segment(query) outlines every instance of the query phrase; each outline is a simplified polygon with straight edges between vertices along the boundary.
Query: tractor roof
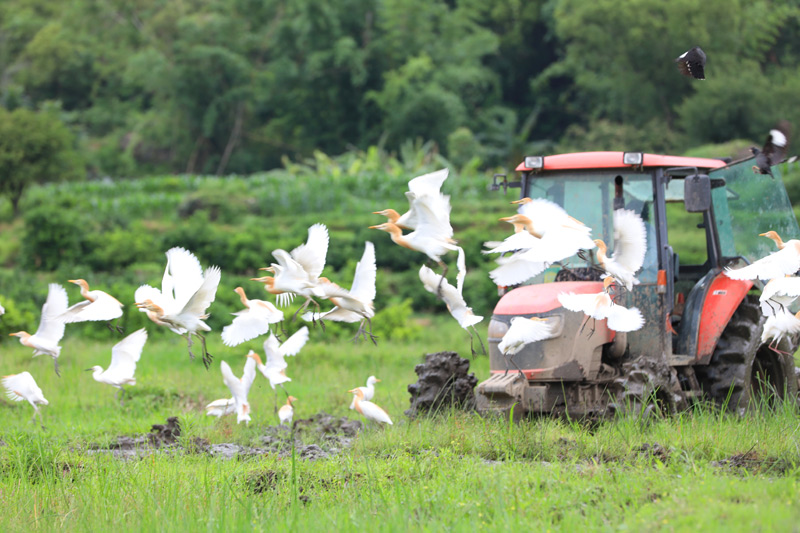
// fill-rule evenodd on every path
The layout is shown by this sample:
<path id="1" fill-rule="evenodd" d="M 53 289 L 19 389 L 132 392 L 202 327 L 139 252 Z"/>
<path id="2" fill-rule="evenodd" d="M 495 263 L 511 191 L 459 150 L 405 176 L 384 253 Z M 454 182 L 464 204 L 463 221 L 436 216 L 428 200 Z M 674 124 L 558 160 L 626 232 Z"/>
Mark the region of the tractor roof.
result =
<path id="1" fill-rule="evenodd" d="M 544 157 L 543 171 L 582 169 L 623 168 L 633 168 L 640 165 L 629 165 L 623 164 L 623 152 L 593 152 L 571 153 L 548 156 Z M 675 156 L 644 153 L 642 167 L 693 167 L 711 169 L 725 166 L 726 162 L 720 159 Z M 525 167 L 524 161 L 516 167 L 516 171 L 527 171 L 532 169 Z"/>

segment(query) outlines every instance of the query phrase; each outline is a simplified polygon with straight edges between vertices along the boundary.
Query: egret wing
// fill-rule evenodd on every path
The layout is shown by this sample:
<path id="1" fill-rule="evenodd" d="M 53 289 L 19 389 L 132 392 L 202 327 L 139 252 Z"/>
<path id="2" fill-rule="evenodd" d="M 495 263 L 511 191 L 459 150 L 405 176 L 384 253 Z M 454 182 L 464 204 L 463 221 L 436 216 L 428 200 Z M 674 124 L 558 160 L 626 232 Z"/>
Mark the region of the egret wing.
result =
<path id="1" fill-rule="evenodd" d="M 221 272 L 218 266 L 212 266 L 207 269 L 202 283 L 195 293 L 193 294 L 184 307 L 182 312 L 188 312 L 198 316 L 204 315 L 208 307 L 215 299 L 216 293 L 221 277 Z"/>
<path id="2" fill-rule="evenodd" d="M 613 260 L 627 270 L 634 274 L 642 267 L 646 251 L 646 230 L 644 222 L 640 216 L 632 210 L 618 209 L 614 211 L 614 245 Z"/>
<path id="3" fill-rule="evenodd" d="M 3 386 L 7 389 L 7 397 L 13 401 L 19 401 L 28 400 L 37 395 L 43 397 L 41 389 L 37 385 L 34 379 L 30 373 L 26 371 L 18 374 L 6 376 L 2 379 Z"/>
<path id="4" fill-rule="evenodd" d="M 134 376 L 136 365 L 140 358 L 145 344 L 147 340 L 147 331 L 143 328 L 130 334 L 112 348 L 112 353 L 111 362 L 105 373 L 112 375 L 119 378 L 131 378 Z"/>
<path id="5" fill-rule="evenodd" d="M 280 345 L 279 351 L 282 357 L 293 356 L 297 354 L 303 347 L 309 339 L 309 331 L 306 325 L 304 326 L 296 332 Z"/>
<path id="6" fill-rule="evenodd" d="M 222 331 L 222 337 L 223 343 L 227 346 L 235 346 L 269 332 L 270 328 L 270 323 L 262 317 L 246 310 L 236 317 L 230 325 L 224 327 Z"/>
<path id="7" fill-rule="evenodd" d="M 641 313 L 638 308 L 626 308 L 620 305 L 613 304 L 604 311 L 607 318 L 607 325 L 609 329 L 621 332 L 628 332 L 637 330 L 643 327 L 645 321 Z"/>
<path id="8" fill-rule="evenodd" d="M 248 393 L 255 379 L 256 375 L 256 362 L 254 358 L 248 357 L 244 366 L 243 373 L 241 380 L 243 386 L 246 394 Z M 251 354 L 254 353 L 251 349 Z"/>
<path id="9" fill-rule="evenodd" d="M 119 318 L 122 314 L 122 304 L 109 294 L 99 291 L 92 291 L 101 293 L 93 302 L 86 300 L 72 306 L 62 315 L 65 323 L 72 323 L 88 321 L 107 321 Z"/>
<path id="10" fill-rule="evenodd" d="M 274 334 L 270 334 L 268 338 L 264 341 L 263 346 L 266 358 L 266 368 L 270 370 L 283 370 L 288 366 L 280 349 L 280 345 L 278 340 Z"/>
<path id="11" fill-rule="evenodd" d="M 57 344 L 64 335 L 65 325 L 63 319 L 59 317 L 68 309 L 68 298 L 66 290 L 59 284 L 53 283 L 48 285 L 48 296 L 43 306 L 39 326 L 35 334 L 36 337 L 42 338 Z"/>
<path id="12" fill-rule="evenodd" d="M 759 299 L 762 311 L 765 316 L 770 316 L 775 314 L 778 308 L 784 308 L 791 304 L 796 298 L 800 297 L 800 278 L 794 276 L 771 279 L 765 286 Z"/>
<path id="13" fill-rule="evenodd" d="M 182 309 L 198 290 L 204 282 L 203 270 L 197 257 L 186 249 L 179 247 L 174 247 L 166 252 L 169 275 L 168 286 L 164 287 L 162 279 L 162 292 L 165 296 L 173 298 L 178 310 Z"/>
<path id="14" fill-rule="evenodd" d="M 353 283 L 349 292 L 352 297 L 360 301 L 365 303 L 373 301 L 376 295 L 376 260 L 374 247 L 373 243 L 367 241 L 361 259 L 356 266 Z"/>
<path id="15" fill-rule="evenodd" d="M 757 279 L 766 280 L 783 277 L 792 274 L 800 270 L 800 254 L 795 246 L 787 246 L 786 247 L 763 258 L 745 267 L 737 269 L 725 268 L 725 274 L 732 279 L 739 280 L 748 280 Z"/>
<path id="16" fill-rule="evenodd" d="M 318 223 L 311 226 L 308 230 L 308 238 L 306 243 L 299 246 L 292 250 L 291 255 L 293 259 L 299 263 L 311 279 L 317 279 L 324 269 L 329 242 L 329 237 L 327 227 L 323 224 Z"/>

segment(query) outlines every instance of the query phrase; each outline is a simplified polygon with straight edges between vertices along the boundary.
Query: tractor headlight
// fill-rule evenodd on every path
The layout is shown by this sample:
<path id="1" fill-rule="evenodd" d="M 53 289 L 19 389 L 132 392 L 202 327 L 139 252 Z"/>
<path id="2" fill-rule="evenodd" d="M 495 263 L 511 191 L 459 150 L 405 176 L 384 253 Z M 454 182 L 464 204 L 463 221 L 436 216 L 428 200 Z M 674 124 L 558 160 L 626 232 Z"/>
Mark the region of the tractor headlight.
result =
<path id="1" fill-rule="evenodd" d="M 623 152 L 623 164 L 628 165 L 641 165 L 643 162 L 643 152 Z"/>
<path id="2" fill-rule="evenodd" d="M 542 156 L 526 156 L 524 159 L 524 166 L 529 169 L 543 169 L 544 157 Z"/>

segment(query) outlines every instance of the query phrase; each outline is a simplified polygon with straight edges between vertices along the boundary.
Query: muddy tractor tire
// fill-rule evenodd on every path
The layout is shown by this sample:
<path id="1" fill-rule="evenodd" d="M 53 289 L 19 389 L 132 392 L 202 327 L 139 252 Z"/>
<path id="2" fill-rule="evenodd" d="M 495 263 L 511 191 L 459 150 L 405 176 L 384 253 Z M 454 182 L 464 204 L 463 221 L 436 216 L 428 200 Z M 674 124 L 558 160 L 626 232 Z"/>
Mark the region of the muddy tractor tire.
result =
<path id="1" fill-rule="evenodd" d="M 404 412 L 409 417 L 413 418 L 421 414 L 433 414 L 454 407 L 460 409 L 474 409 L 475 403 L 474 388 L 478 381 L 473 373 L 468 373 L 470 364 L 468 359 L 461 358 L 456 352 L 438 352 L 426 354 L 424 363 L 416 365 L 415 371 L 419 378 L 417 382 L 408 386 L 408 390 L 411 395 L 411 407 Z"/>
<path id="2" fill-rule="evenodd" d="M 748 295 L 738 307 L 719 339 L 708 365 L 695 367 L 701 385 L 708 398 L 734 412 L 743 413 L 749 408 L 759 404 L 785 398 L 796 401 L 798 384 L 795 377 L 793 356 L 780 354 L 769 348 L 768 343 L 761 343 L 761 336 L 765 319 L 761 312 L 757 296 Z M 788 338 L 781 342 L 780 350 L 793 354 L 798 344 L 798 338 Z"/>

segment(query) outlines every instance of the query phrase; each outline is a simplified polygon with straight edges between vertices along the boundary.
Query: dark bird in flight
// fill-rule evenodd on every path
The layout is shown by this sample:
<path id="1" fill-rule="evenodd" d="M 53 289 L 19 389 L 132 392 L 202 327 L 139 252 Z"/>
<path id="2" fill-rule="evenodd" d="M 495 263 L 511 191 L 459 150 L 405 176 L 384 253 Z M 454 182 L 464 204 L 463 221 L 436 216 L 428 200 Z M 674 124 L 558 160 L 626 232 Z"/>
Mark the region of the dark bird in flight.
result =
<path id="1" fill-rule="evenodd" d="M 752 168 L 755 173 L 766 174 L 773 178 L 771 167 L 786 160 L 787 153 L 790 135 L 790 123 L 786 120 L 781 120 L 770 132 L 764 145 L 761 150 L 755 147 L 749 148 L 755 157 L 755 164 Z"/>
<path id="2" fill-rule="evenodd" d="M 706 61 L 706 55 L 699 46 L 695 46 L 675 59 L 680 73 L 697 79 L 704 80 L 704 68 Z"/>

